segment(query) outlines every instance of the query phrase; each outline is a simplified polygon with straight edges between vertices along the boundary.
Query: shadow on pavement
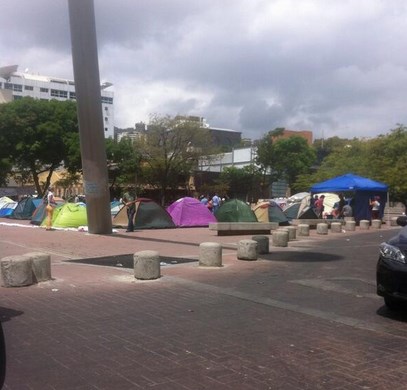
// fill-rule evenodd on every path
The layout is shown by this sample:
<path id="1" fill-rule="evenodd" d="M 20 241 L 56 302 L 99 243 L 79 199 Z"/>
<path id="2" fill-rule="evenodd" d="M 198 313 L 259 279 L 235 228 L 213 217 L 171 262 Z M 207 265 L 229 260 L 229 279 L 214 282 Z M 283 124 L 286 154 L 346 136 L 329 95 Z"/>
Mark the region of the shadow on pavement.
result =
<path id="1" fill-rule="evenodd" d="M 393 320 L 401 322 L 407 322 L 407 303 L 403 303 L 405 304 L 401 304 L 399 310 L 392 310 L 388 308 L 384 305 L 379 308 L 376 312 L 379 316 L 387 318 Z"/>
<path id="2" fill-rule="evenodd" d="M 115 267 L 119 267 L 133 269 L 134 265 L 133 254 L 123 254 L 125 255 L 105 256 L 107 257 L 89 258 L 81 259 L 67 260 L 67 262 L 93 265 Z M 164 256 L 160 256 L 160 263 L 163 265 L 179 264 L 184 263 L 197 262 L 199 259 L 185 258 L 172 257 Z"/>
<path id="3" fill-rule="evenodd" d="M 110 239 L 110 237 L 115 238 L 121 238 L 146 241 L 157 242 L 166 243 L 170 243 L 172 242 L 177 244 L 193 246 L 195 247 L 200 245 L 199 244 L 192 242 L 173 240 L 155 238 L 147 237 L 141 237 L 136 235 L 138 231 L 136 229 L 134 232 L 124 233 L 116 233 L 111 235 L 107 235 Z"/>
<path id="4" fill-rule="evenodd" d="M 343 260 L 345 258 L 342 256 L 317 252 L 284 251 L 285 252 L 274 252 L 267 254 L 263 254 L 259 255 L 259 258 L 266 260 L 290 262 L 299 262 L 303 263 L 310 262 L 326 262 Z"/>
<path id="5" fill-rule="evenodd" d="M 0 306 L 0 323 L 3 322 L 9 321 L 12 318 L 23 314 L 23 312 L 14 310 Z"/>

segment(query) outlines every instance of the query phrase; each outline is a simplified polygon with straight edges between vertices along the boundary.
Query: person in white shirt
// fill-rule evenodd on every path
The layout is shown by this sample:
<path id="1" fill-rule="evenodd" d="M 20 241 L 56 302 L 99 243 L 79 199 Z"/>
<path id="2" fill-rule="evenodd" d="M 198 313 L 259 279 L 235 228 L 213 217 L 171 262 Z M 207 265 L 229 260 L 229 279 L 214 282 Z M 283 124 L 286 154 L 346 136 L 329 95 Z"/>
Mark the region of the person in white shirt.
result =
<path id="1" fill-rule="evenodd" d="M 46 230 L 52 230 L 52 220 L 54 208 L 57 204 L 55 201 L 53 192 L 53 188 L 50 186 L 48 189 L 48 191 L 46 199 L 47 204 L 46 205 L 46 212 L 47 216 L 46 225 Z"/>
<path id="2" fill-rule="evenodd" d="M 370 200 L 371 214 L 371 220 L 380 219 L 380 201 L 379 203 L 380 198 L 379 196 L 375 196 L 374 198 Z"/>
<path id="3" fill-rule="evenodd" d="M 215 194 L 212 198 L 212 213 L 215 214 L 218 209 L 220 205 L 220 199 L 216 192 Z"/>

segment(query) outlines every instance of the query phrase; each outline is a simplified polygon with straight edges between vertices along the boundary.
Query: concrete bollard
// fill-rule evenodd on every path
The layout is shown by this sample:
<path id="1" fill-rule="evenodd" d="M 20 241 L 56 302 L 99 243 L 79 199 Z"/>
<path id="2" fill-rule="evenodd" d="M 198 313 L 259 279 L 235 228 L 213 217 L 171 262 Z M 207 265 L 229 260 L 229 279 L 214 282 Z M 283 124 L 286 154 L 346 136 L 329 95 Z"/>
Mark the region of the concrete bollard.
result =
<path id="1" fill-rule="evenodd" d="M 342 223 L 340 222 L 332 222 L 331 225 L 331 232 L 334 233 L 341 233 L 342 231 Z"/>
<path id="2" fill-rule="evenodd" d="M 296 239 L 297 227 L 295 226 L 286 226 L 288 227 L 284 227 L 288 230 L 289 234 L 289 241 L 294 240 Z"/>
<path id="3" fill-rule="evenodd" d="M 146 250 L 144 251 L 137 252 L 133 255 L 134 263 L 134 274 L 135 278 L 139 279 L 144 280 L 156 279 L 160 277 L 160 259 L 159 255 L 157 251 Z"/>
<path id="4" fill-rule="evenodd" d="M 298 227 L 298 236 L 309 236 L 310 234 L 310 226 L 307 224 L 299 224 Z"/>
<path id="5" fill-rule="evenodd" d="M 370 225 L 370 221 L 368 220 L 360 220 L 359 224 L 360 230 L 368 230 Z"/>
<path id="6" fill-rule="evenodd" d="M 269 239 L 267 236 L 257 235 L 258 236 L 253 236 L 252 239 L 253 240 L 257 242 L 257 250 L 258 254 L 268 254 L 269 252 Z"/>
<path id="7" fill-rule="evenodd" d="M 51 274 L 51 256 L 48 254 L 40 252 L 33 252 L 25 254 L 32 259 L 32 263 L 33 281 L 35 283 L 46 281 L 52 279 Z"/>
<path id="8" fill-rule="evenodd" d="M 257 260 L 257 242 L 253 240 L 247 239 L 245 240 L 240 240 L 238 244 L 237 257 L 240 260 Z"/>
<path id="9" fill-rule="evenodd" d="M 375 219 L 371 221 L 371 225 L 373 229 L 381 229 L 382 225 L 382 221 L 378 219 Z"/>
<path id="10" fill-rule="evenodd" d="M 221 244 L 212 242 L 204 242 L 199 245 L 199 266 L 210 267 L 222 267 L 222 248 Z"/>
<path id="11" fill-rule="evenodd" d="M 317 223 L 317 234 L 324 235 L 328 234 L 328 224 L 326 223 Z"/>
<path id="12" fill-rule="evenodd" d="M 289 234 L 287 230 L 277 230 L 272 232 L 272 245 L 276 247 L 287 247 L 288 245 L 289 238 Z"/>
<path id="13" fill-rule="evenodd" d="M 0 260 L 1 284 L 4 287 L 17 287 L 28 286 L 34 283 L 33 282 L 32 259 L 28 256 L 24 255 L 18 255 L 12 256 L 5 257 Z"/>
<path id="14" fill-rule="evenodd" d="M 286 231 L 288 234 L 288 241 L 290 241 L 294 238 L 291 237 L 293 237 L 293 233 L 291 232 L 290 234 L 290 229 L 289 231 L 288 226 L 282 226 L 284 227 L 280 227 L 279 226 L 278 231 Z"/>
<path id="15" fill-rule="evenodd" d="M 351 220 L 345 222 L 345 230 L 350 231 L 355 231 L 356 227 L 356 221 L 352 220 Z"/>
<path id="16" fill-rule="evenodd" d="M 390 226 L 398 226 L 397 221 L 398 217 L 391 217 L 390 224 Z"/>

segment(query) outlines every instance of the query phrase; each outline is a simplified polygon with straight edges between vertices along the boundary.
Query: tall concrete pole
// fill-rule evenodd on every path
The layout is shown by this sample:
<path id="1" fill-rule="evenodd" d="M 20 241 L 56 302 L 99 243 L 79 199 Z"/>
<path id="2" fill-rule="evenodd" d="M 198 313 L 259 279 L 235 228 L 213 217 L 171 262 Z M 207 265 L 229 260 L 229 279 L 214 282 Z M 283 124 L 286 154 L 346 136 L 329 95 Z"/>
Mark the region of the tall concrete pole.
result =
<path id="1" fill-rule="evenodd" d="M 93 0 L 68 0 L 70 23 L 73 65 L 78 115 L 80 138 L 80 144 L 87 209 L 88 227 L 89 233 L 98 234 L 112 234 L 112 225 L 110 209 L 110 201 L 103 120 L 97 48 L 94 8 Z"/>

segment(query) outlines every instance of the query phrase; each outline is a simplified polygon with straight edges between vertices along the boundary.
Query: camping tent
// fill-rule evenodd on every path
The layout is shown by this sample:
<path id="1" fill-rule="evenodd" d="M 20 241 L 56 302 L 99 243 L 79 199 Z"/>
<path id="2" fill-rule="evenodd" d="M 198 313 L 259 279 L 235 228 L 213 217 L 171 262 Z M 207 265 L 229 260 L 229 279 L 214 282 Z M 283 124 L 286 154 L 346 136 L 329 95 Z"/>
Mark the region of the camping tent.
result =
<path id="1" fill-rule="evenodd" d="M 353 214 L 357 222 L 364 219 L 368 220 L 371 218 L 369 206 L 369 200 L 375 196 L 379 196 L 381 208 L 380 213 L 380 217 L 383 218 L 383 213 L 387 199 L 388 186 L 383 183 L 349 173 L 342 176 L 336 177 L 314 185 L 310 190 L 312 194 L 328 192 L 343 192 L 347 193 L 351 192 L 353 196 L 351 203 L 353 210 Z"/>
<path id="2" fill-rule="evenodd" d="M 318 195 L 319 198 L 322 194 L 323 195 L 325 196 L 323 204 L 324 206 L 324 213 L 322 214 L 331 214 L 334 208 L 335 204 L 339 202 L 340 199 L 339 198 L 338 194 L 326 192 L 325 193 L 321 193 L 315 194 L 313 195 Z"/>
<path id="3" fill-rule="evenodd" d="M 304 197 L 299 201 L 289 204 L 283 209 L 283 211 L 289 221 L 296 219 L 316 219 L 318 218 L 313 208 L 310 207 L 310 195 Z"/>
<path id="4" fill-rule="evenodd" d="M 217 211 L 215 215 L 216 219 L 220 222 L 258 222 L 255 213 L 251 209 L 249 205 L 244 202 L 237 199 L 232 199 L 225 202 Z"/>
<path id="5" fill-rule="evenodd" d="M 134 229 L 175 228 L 175 225 L 170 215 L 166 210 L 151 199 L 139 198 L 135 202 L 136 208 L 134 220 Z M 127 227 L 128 221 L 126 207 L 123 207 L 113 218 L 112 224 L 116 227 Z"/>
<path id="6" fill-rule="evenodd" d="M 286 204 L 289 205 L 295 203 L 301 202 L 304 198 L 308 198 L 309 201 L 310 197 L 310 193 L 306 192 L 301 192 L 293 195 L 288 198 L 287 199 Z"/>
<path id="7" fill-rule="evenodd" d="M 189 197 L 184 197 L 172 203 L 166 210 L 170 215 L 176 226 L 180 227 L 207 226 L 209 225 L 209 223 L 217 222 L 217 220 L 207 207 L 197 199 Z"/>
<path id="8" fill-rule="evenodd" d="M 16 207 L 17 207 L 18 203 L 19 202 L 11 201 L 10 202 L 4 203 L 3 204 L 0 209 L 0 217 L 9 217 L 13 212 Z"/>
<path id="9" fill-rule="evenodd" d="M 33 213 L 36 208 L 42 203 L 42 199 L 38 198 L 26 197 L 19 201 L 13 212 L 9 215 L 9 218 L 16 219 L 22 219 L 20 220 L 27 219 L 31 219 Z"/>
<path id="10" fill-rule="evenodd" d="M 124 203 L 120 201 L 115 200 L 110 203 L 111 215 L 114 216 L 124 207 Z"/>
<path id="11" fill-rule="evenodd" d="M 14 201 L 10 198 L 6 196 L 2 196 L 4 197 L 0 197 L 0 210 L 5 204 L 10 203 Z"/>
<path id="12" fill-rule="evenodd" d="M 54 209 L 53 217 L 52 222 L 52 227 L 59 228 L 77 228 L 81 226 L 87 226 L 88 222 L 87 223 L 86 205 L 80 202 L 78 203 L 65 203 L 58 206 Z M 46 222 L 46 218 L 45 217 L 40 226 L 45 226 Z"/>
<path id="13" fill-rule="evenodd" d="M 265 201 L 256 204 L 253 208 L 254 214 L 255 212 L 256 217 L 259 222 L 277 222 L 281 225 L 289 225 L 288 219 L 279 205 L 274 201 Z"/>

